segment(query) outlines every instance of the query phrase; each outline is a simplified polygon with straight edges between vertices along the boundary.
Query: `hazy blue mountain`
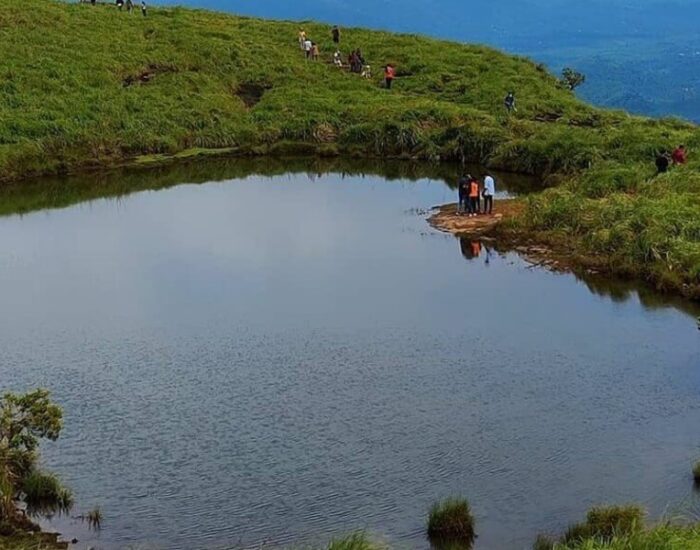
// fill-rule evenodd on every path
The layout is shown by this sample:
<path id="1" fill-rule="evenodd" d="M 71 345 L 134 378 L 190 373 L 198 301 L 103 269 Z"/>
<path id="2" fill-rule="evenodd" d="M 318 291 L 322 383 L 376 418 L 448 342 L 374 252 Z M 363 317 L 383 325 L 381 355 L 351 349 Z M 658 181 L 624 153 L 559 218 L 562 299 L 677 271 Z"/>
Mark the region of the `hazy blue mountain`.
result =
<path id="1" fill-rule="evenodd" d="M 404 32 L 416 32 L 455 40 L 486 43 L 516 53 L 528 55 L 545 62 L 556 72 L 568 64 L 588 74 L 588 82 L 581 90 L 581 95 L 597 103 L 655 115 L 674 114 L 700 121 L 700 39 L 696 38 L 700 23 L 700 0 L 500 0 L 179 0 L 185 4 L 250 15 L 281 19 L 314 19 L 347 26 L 366 26 Z"/>

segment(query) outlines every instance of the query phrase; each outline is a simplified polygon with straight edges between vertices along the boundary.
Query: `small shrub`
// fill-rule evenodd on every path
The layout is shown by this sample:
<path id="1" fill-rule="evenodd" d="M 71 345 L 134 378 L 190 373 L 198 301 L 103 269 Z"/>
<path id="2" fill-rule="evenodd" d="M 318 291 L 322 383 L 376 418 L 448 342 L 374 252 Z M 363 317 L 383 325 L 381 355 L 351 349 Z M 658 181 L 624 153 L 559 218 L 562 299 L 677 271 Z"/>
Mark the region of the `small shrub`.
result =
<path id="1" fill-rule="evenodd" d="M 616 536 L 628 536 L 642 529 L 643 523 L 643 510 L 639 507 L 634 505 L 624 506 L 596 507 L 589 510 L 585 522 L 572 525 L 562 539 L 563 543 L 582 541 L 589 539 L 596 539 L 604 541 L 610 541 Z"/>
<path id="2" fill-rule="evenodd" d="M 695 463 L 695 464 L 693 468 L 693 475 L 695 483 L 700 485 L 700 460 Z M 698 322 L 700 328 L 700 318 Z"/>
<path id="3" fill-rule="evenodd" d="M 533 550 L 553 550 L 557 544 L 555 539 L 547 535 L 539 534 L 533 545 Z"/>
<path id="4" fill-rule="evenodd" d="M 373 543 L 372 543 L 364 532 L 357 532 L 338 539 L 334 539 L 327 545 L 327 550 L 377 550 L 381 547 Z"/>
<path id="5" fill-rule="evenodd" d="M 25 479 L 22 486 L 22 491 L 24 495 L 24 500 L 27 504 L 28 508 L 31 513 L 49 514 L 68 511 L 73 506 L 73 498 L 71 492 L 62 486 L 58 478 L 54 475 L 34 470 Z"/>
<path id="6" fill-rule="evenodd" d="M 435 503 L 430 510 L 427 528 L 428 537 L 433 545 L 443 548 L 447 546 L 461 545 L 462 547 L 471 548 L 475 538 L 475 522 L 467 499 L 450 498 L 440 502 Z"/>

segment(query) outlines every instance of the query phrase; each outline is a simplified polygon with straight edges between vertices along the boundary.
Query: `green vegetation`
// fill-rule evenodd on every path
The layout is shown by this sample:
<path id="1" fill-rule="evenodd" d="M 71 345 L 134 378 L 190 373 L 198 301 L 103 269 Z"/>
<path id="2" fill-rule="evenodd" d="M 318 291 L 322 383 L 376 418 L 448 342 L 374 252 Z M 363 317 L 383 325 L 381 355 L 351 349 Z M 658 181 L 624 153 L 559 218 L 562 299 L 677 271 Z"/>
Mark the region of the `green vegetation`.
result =
<path id="1" fill-rule="evenodd" d="M 371 541 L 365 532 L 356 532 L 341 538 L 334 539 L 326 546 L 326 550 L 380 550 L 384 547 L 376 543 Z"/>
<path id="2" fill-rule="evenodd" d="M 13 180 L 33 175 L 129 163 L 152 165 L 172 156 L 188 157 L 220 151 L 240 155 L 299 155 L 387 157 L 478 162 L 494 168 L 536 175 L 549 190 L 530 198 L 525 213 L 508 227 L 514 235 L 535 235 L 546 243 L 575 251 L 583 263 L 594 263 L 597 269 L 646 279 L 661 288 L 700 298 L 700 131 L 692 124 L 673 119 L 653 120 L 591 107 L 581 101 L 540 65 L 487 48 L 359 29 L 344 29 L 343 51 L 360 46 L 376 75 L 372 82 L 331 66 L 332 45 L 328 26 L 304 22 L 305 31 L 321 45 L 321 62 L 306 62 L 296 44 L 298 23 L 264 21 L 196 10 L 153 7 L 147 19 L 119 12 L 112 6 L 27 0 L 5 4 L 0 12 L 0 179 Z M 655 173 L 654 157 L 682 143 L 690 148 L 691 163 L 658 177 Z M 381 64 L 396 64 L 398 77 L 391 92 L 380 88 Z M 517 92 L 518 112 L 509 117 L 503 110 L 503 97 L 510 88 Z"/>
<path id="3" fill-rule="evenodd" d="M 564 536 L 558 540 L 540 535 L 533 546 L 534 550 L 695 550 L 700 549 L 700 525 L 675 525 L 667 522 L 648 529 L 644 528 L 641 509 L 636 506 L 596 508 L 589 511 L 585 522 L 571 527 Z"/>
<path id="4" fill-rule="evenodd" d="M 471 548 L 475 538 L 475 521 L 469 504 L 466 499 L 454 498 L 449 498 L 434 504 L 430 509 L 427 526 L 427 535 L 432 545 L 437 548 Z"/>
<path id="5" fill-rule="evenodd" d="M 700 484 L 700 460 L 694 464 L 693 470 L 693 474 L 694 480 L 696 484 Z"/>
<path id="6" fill-rule="evenodd" d="M 0 534 L 5 536 L 36 531 L 36 526 L 17 508 L 17 503 L 25 503 L 29 514 L 46 514 L 68 511 L 72 504 L 72 497 L 69 491 L 63 487 L 55 476 L 41 472 L 38 468 L 38 447 L 41 439 L 57 440 L 62 428 L 62 410 L 50 401 L 48 390 L 37 390 L 23 395 L 5 394 L 0 400 Z"/>

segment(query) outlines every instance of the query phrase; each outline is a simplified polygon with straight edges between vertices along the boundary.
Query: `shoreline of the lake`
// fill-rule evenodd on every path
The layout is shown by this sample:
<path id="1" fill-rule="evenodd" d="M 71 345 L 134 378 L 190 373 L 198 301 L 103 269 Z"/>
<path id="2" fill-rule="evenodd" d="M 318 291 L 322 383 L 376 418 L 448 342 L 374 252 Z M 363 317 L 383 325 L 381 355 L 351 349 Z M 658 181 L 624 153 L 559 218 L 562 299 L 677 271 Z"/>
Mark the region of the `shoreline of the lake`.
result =
<path id="1" fill-rule="evenodd" d="M 692 285 L 673 280 L 662 281 L 646 276 L 642 266 L 631 263 L 620 264 L 614 263 L 607 255 L 591 256 L 578 240 L 564 233 L 559 233 L 529 230 L 523 222 L 523 216 L 527 216 L 527 206 L 522 199 L 506 199 L 495 202 L 493 215 L 481 215 L 470 217 L 457 211 L 457 203 L 450 203 L 434 207 L 433 212 L 427 219 L 428 224 L 436 230 L 459 237 L 492 238 L 505 247 L 518 253 L 533 267 L 542 267 L 551 271 L 603 276 L 632 281 L 640 281 L 659 293 L 678 296 L 695 301 L 700 300 L 700 284 Z"/>

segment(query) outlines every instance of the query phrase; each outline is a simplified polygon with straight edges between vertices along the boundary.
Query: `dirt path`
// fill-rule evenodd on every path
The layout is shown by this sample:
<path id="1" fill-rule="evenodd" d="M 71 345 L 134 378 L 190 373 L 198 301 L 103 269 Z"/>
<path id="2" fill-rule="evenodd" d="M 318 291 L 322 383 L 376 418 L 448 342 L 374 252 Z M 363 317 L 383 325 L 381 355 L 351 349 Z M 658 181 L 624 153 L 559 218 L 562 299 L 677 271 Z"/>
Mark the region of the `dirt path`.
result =
<path id="1" fill-rule="evenodd" d="M 436 212 L 428 218 L 429 224 L 438 230 L 457 235 L 467 235 L 480 236 L 490 233 L 502 222 L 519 214 L 523 209 L 523 204 L 515 200 L 504 200 L 495 202 L 493 215 L 480 215 L 473 217 L 458 213 L 456 204 L 445 205 L 438 207 Z"/>

